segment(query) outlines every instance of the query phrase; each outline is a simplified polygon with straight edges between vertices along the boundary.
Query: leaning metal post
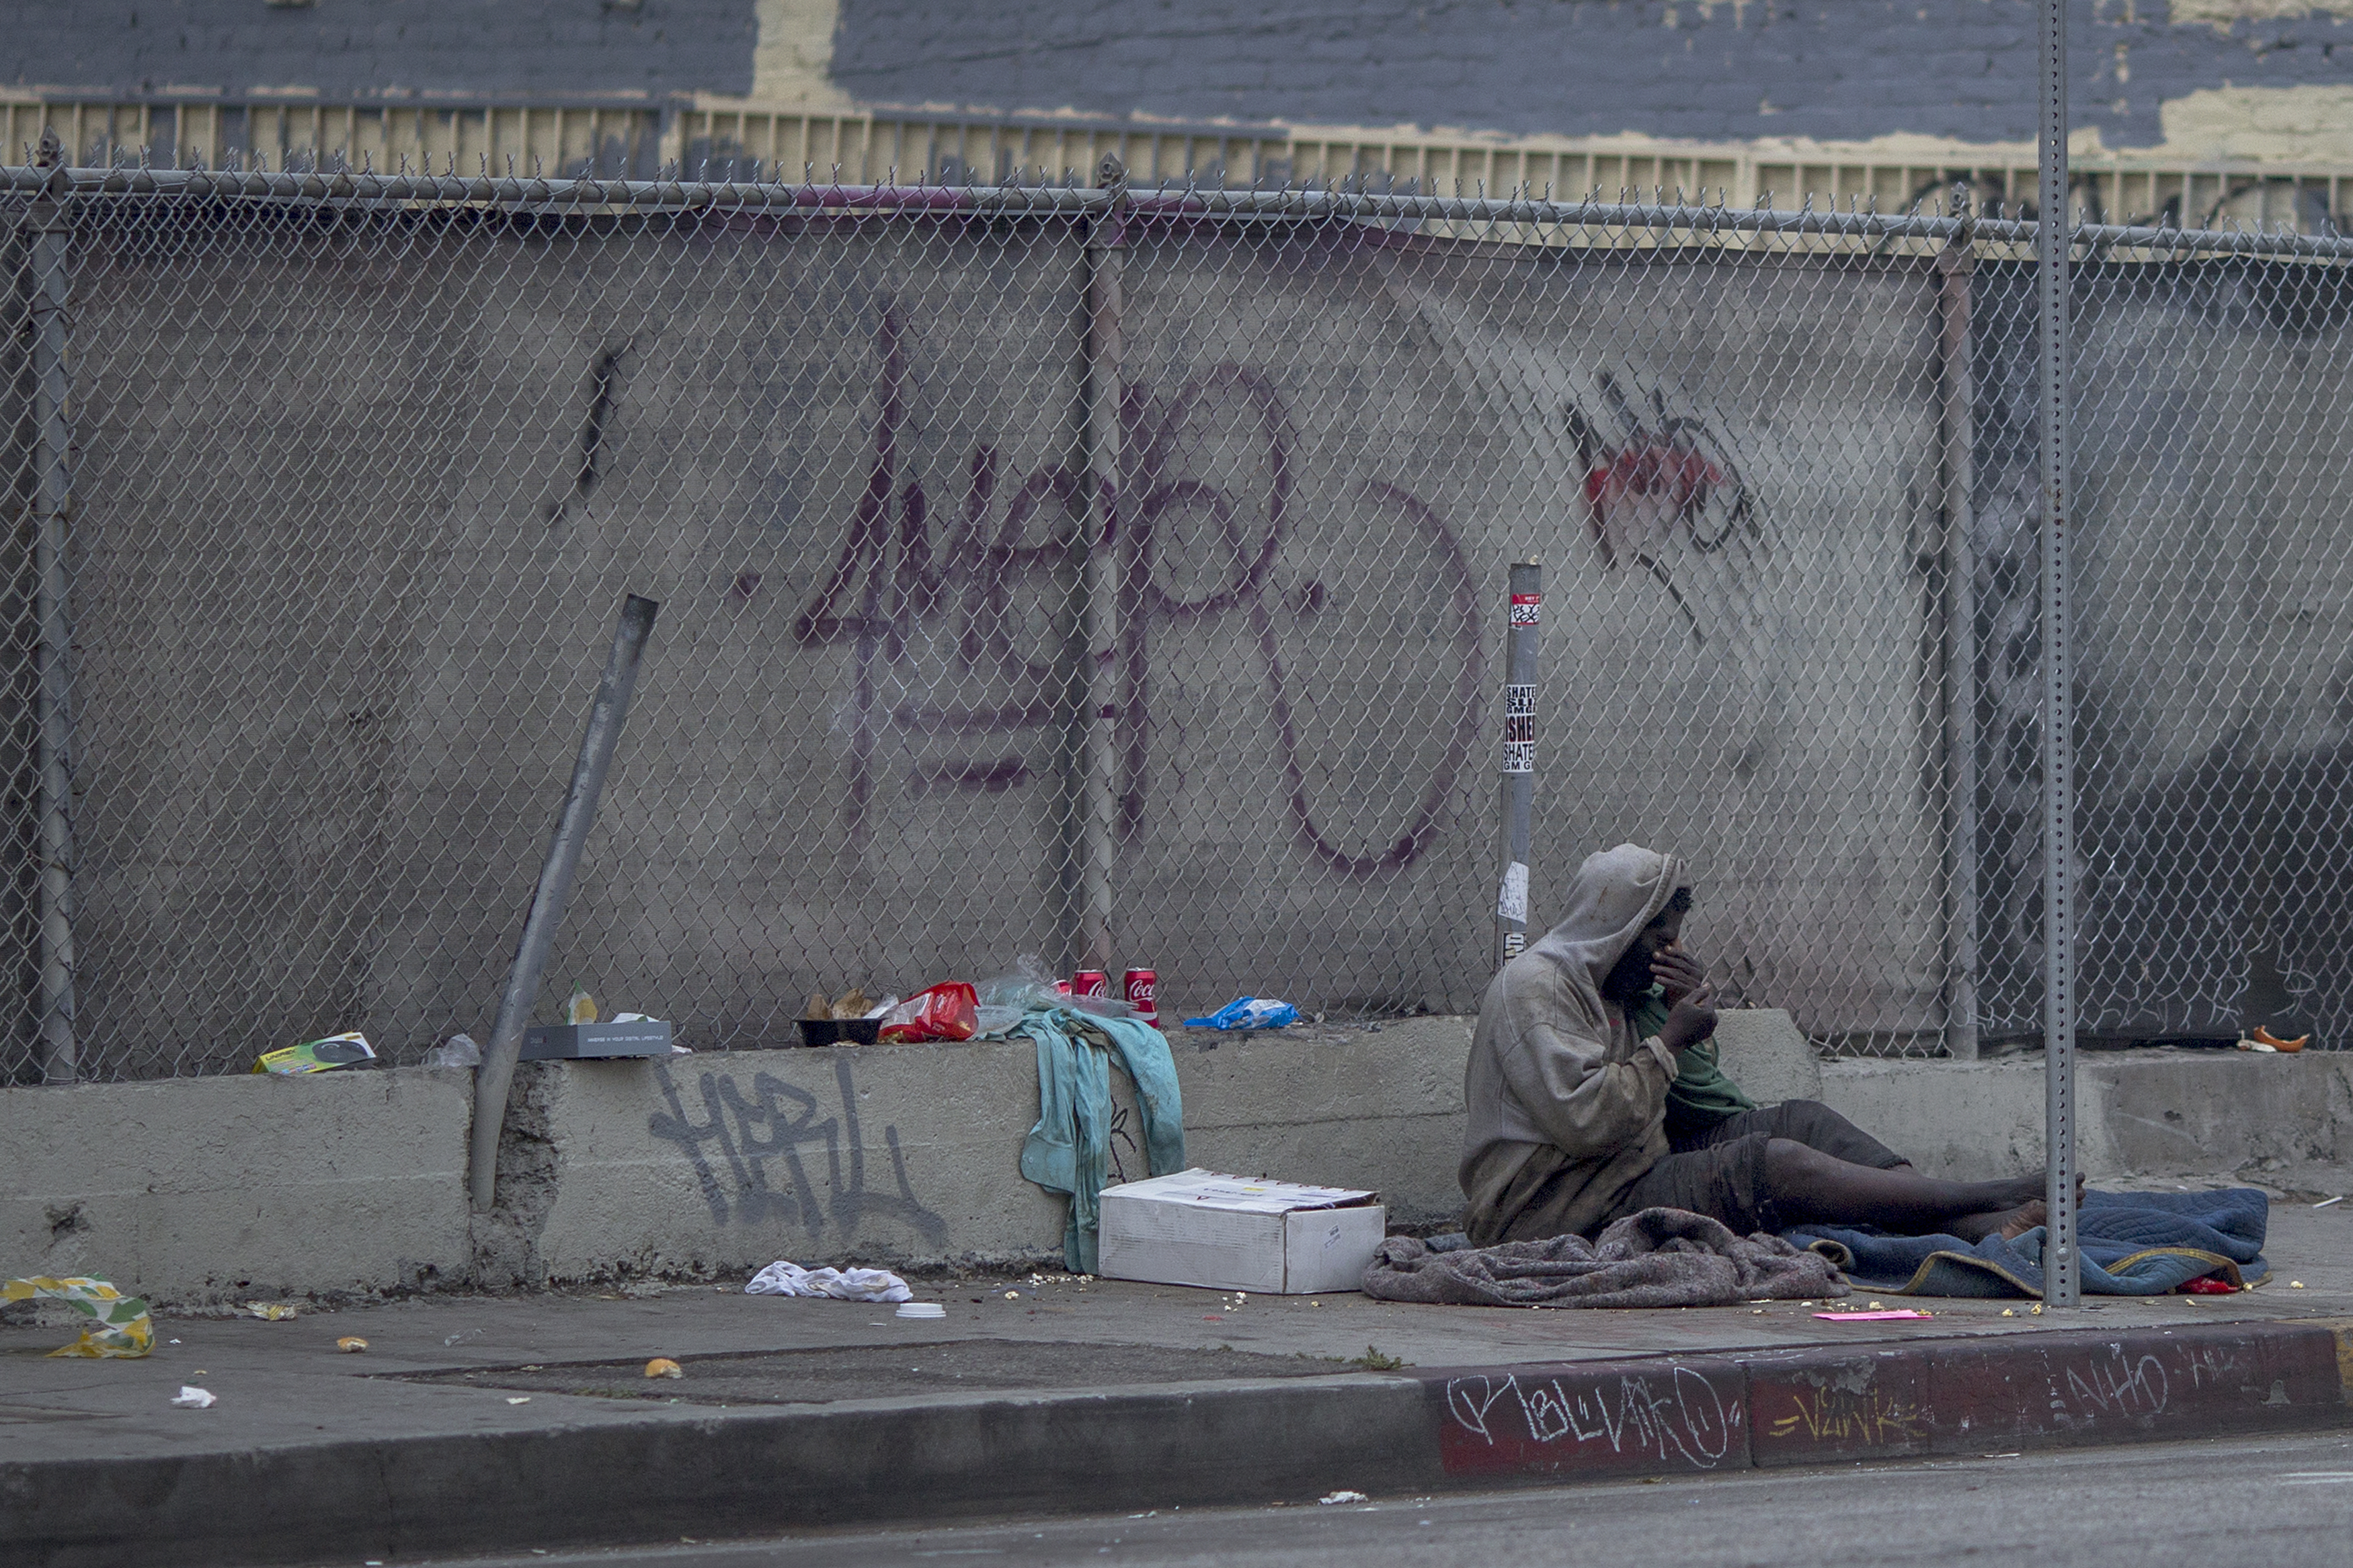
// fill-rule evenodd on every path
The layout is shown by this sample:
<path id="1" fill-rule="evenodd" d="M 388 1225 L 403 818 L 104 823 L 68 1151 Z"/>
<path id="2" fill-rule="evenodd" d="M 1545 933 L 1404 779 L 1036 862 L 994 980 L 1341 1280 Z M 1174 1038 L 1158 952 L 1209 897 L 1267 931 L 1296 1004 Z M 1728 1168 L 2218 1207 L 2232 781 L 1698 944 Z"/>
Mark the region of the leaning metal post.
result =
<path id="1" fill-rule="evenodd" d="M 1944 567 L 1945 773 L 1948 789 L 1948 865 L 1946 912 L 1946 1051 L 1951 1059 L 1976 1060 L 1979 1053 L 1977 1019 L 1978 978 L 1976 604 L 1973 544 L 1973 385 L 1971 313 L 1975 248 L 1966 226 L 1949 238 L 1938 260 Z M 1952 188 L 1952 213 L 1969 216 L 1969 187 L 1957 181 Z"/>
<path id="2" fill-rule="evenodd" d="M 69 343 L 69 232 L 62 150 L 53 132 L 43 136 L 37 166 L 54 171 L 48 194 L 32 205 L 27 222 L 30 376 L 33 398 L 33 552 L 38 963 L 35 1024 L 37 1053 L 45 1083 L 70 1082 L 77 1077 L 76 973 L 73 920 L 74 845 L 71 787 L 68 537 L 71 509 Z"/>
<path id="3" fill-rule="evenodd" d="M 1085 686 L 1080 847 L 1082 899 L 1079 949 L 1084 967 L 1113 972 L 1113 881 L 1119 688 L 1120 495 L 1123 275 L 1128 194 L 1125 165 L 1108 153 L 1100 165 L 1101 186 L 1112 194 L 1108 210 L 1090 222 L 1086 239 L 1087 287 L 1084 434 L 1087 510 L 1083 565 Z"/>
<path id="4" fill-rule="evenodd" d="M 509 1095 L 523 1037 L 628 709 L 645 646 L 659 606 L 657 602 L 630 594 L 622 606 L 606 668 L 594 700 L 570 782 L 503 991 L 491 1036 L 476 1075 L 470 1166 L 470 1194 L 475 1212 L 489 1212 L 494 1201 L 497 1155 Z"/>
<path id="5" fill-rule="evenodd" d="M 1541 565 L 1534 558 L 1509 565 L 1505 701 L 1499 791 L 1500 885 L 1495 914 L 1494 967 L 1498 968 L 1524 951 L 1529 910 L 1529 878 L 1535 750 L 1535 712 L 1542 596 Z"/>
<path id="6" fill-rule="evenodd" d="M 2037 244 L 2042 503 L 2041 618 L 2043 678 L 2043 916 L 2045 950 L 2046 1139 L 2048 1216 L 2044 1254 L 2044 1300 L 2051 1306 L 2072 1308 L 2081 1305 L 2075 1206 L 2073 961 L 2069 868 L 2072 851 L 2072 722 L 2067 649 L 2068 578 L 2067 555 L 2069 268 L 2065 0 L 2044 0 L 2042 19 L 2042 121 Z"/>

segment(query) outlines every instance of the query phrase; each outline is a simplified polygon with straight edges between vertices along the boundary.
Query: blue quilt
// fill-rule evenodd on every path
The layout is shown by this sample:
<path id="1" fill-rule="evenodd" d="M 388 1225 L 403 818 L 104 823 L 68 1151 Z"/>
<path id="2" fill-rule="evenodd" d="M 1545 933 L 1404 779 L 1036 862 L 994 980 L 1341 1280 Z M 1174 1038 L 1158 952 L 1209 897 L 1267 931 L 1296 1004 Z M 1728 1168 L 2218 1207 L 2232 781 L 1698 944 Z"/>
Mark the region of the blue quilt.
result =
<path id="1" fill-rule="evenodd" d="M 2271 1272 L 2262 1255 L 2267 1227 L 2268 1198 L 2259 1190 L 2238 1188 L 2198 1193 L 2087 1193 L 2079 1215 L 2082 1289 L 2085 1294 L 2139 1296 L 2165 1294 L 2189 1279 L 2215 1274 L 2235 1285 L 2260 1284 Z M 2042 1295 L 2046 1231 L 2039 1226 L 2011 1240 L 1995 1237 L 1972 1244 L 1952 1236 L 1894 1236 L 1868 1227 L 1805 1226 L 1783 1232 L 1787 1240 L 1827 1253 L 1857 1285 L 1881 1293 L 1983 1298 Z"/>

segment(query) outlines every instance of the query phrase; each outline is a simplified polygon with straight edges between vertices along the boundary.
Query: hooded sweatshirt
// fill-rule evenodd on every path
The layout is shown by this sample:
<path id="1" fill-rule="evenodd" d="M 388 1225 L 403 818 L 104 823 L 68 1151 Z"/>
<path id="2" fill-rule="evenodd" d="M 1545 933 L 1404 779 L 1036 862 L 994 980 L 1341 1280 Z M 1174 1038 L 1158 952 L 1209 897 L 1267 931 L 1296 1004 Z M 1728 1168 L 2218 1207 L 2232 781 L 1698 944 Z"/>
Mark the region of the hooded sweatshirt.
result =
<path id="1" fill-rule="evenodd" d="M 1498 973 L 1485 993 L 1466 1070 L 1467 1133 L 1459 1178 L 1467 1200 L 1464 1226 L 1477 1245 L 1590 1231 L 1609 1218 L 1621 1194 L 1669 1152 L 1662 1121 L 1678 1058 L 1655 1035 L 1639 1037 L 1625 1009 L 1602 998 L 1600 982 L 1686 879 L 1682 859 L 1625 844 L 1587 858 L 1567 889 L 1566 918 Z"/>

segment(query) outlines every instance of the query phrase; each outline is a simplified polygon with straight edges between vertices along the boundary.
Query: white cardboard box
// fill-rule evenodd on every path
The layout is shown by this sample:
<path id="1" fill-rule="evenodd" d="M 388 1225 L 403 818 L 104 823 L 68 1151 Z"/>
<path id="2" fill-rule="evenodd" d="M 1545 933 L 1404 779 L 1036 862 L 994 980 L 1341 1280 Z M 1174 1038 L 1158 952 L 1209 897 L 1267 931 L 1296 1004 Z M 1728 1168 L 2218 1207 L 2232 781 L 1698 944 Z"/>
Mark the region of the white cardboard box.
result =
<path id="1" fill-rule="evenodd" d="M 1316 1187 L 1193 1170 L 1104 1189 L 1100 1197 L 1099 1273 L 1107 1278 L 1278 1294 L 1355 1291 L 1386 1230 L 1386 1210 L 1373 1192 Z"/>

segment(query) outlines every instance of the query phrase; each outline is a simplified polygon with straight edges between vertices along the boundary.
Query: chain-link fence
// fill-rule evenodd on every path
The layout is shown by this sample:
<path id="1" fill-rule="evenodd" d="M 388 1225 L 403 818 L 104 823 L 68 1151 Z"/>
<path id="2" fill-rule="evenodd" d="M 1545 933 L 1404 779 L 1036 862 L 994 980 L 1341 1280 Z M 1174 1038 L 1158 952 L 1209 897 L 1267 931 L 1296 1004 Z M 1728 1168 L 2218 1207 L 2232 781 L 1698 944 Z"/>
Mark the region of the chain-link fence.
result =
<path id="1" fill-rule="evenodd" d="M 1337 1016 L 1474 1006 L 1489 970 L 1506 563 L 1536 555 L 1546 570 L 1531 923 L 1541 928 L 1578 857 L 1627 837 L 1680 849 L 1701 880 L 1692 933 L 1732 993 L 1846 1050 L 1936 1052 L 2040 1031 L 2039 789 L 2031 223 L 1295 192 L 858 188 L 16 169 L 2 173 L 10 532 L 3 610 L 17 634 L 5 721 L 10 1081 L 241 1070 L 259 1050 L 353 1026 L 404 1061 L 457 1028 L 485 1037 L 621 595 L 664 605 L 542 1008 L 574 988 L 671 1020 L 698 1049 L 786 1042 L 806 994 L 987 977 L 1021 955 L 1156 967 L 1167 1014 L 1257 992 Z M 2332 241 L 2088 229 L 2075 305 L 2084 1029 L 2097 1035 L 2218 1034 L 2261 1017 L 2343 1037 L 2353 535 L 2346 531 L 2348 266 Z"/>

